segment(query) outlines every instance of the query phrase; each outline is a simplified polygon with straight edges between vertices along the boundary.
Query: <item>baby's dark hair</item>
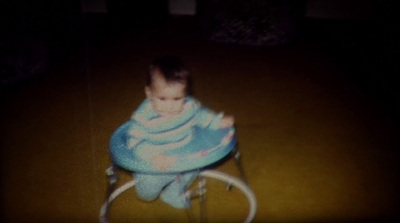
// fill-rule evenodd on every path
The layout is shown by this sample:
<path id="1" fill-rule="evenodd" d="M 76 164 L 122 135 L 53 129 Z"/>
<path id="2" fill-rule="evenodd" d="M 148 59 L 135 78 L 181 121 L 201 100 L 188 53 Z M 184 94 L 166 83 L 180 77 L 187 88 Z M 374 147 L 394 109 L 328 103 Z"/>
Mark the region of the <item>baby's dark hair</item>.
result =
<path id="1" fill-rule="evenodd" d="M 173 56 L 164 56 L 156 59 L 151 63 L 149 68 L 149 72 L 146 79 L 146 86 L 151 86 L 152 82 L 152 78 L 156 69 L 158 69 L 161 73 L 167 82 L 184 82 L 187 86 L 188 94 L 191 94 L 191 80 L 189 72 L 186 68 L 186 66 L 183 61 L 179 57 Z"/>

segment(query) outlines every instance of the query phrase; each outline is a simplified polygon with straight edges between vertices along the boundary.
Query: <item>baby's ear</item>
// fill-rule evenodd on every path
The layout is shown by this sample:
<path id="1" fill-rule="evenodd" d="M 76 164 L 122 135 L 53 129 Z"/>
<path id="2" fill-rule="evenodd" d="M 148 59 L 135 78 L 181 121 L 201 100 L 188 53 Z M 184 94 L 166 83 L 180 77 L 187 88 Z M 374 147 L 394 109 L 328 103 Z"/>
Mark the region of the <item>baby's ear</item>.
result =
<path id="1" fill-rule="evenodd" d="M 145 89 L 145 94 L 148 99 L 152 98 L 151 97 L 151 91 L 150 87 L 146 86 Z"/>

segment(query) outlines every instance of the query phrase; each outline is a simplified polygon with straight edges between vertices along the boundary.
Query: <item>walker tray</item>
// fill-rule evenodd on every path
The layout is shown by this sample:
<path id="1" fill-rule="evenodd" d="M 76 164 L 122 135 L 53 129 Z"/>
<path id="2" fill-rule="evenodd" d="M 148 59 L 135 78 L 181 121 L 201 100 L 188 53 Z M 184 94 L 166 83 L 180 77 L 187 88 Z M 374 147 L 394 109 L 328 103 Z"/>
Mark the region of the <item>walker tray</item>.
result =
<path id="1" fill-rule="evenodd" d="M 133 121 L 131 120 L 121 125 L 113 134 L 110 141 L 110 154 L 114 163 L 121 167 L 130 171 L 154 173 L 161 173 L 182 172 L 201 168 L 212 164 L 220 160 L 233 150 L 236 144 L 236 139 L 235 135 L 227 138 L 228 134 L 232 134 L 233 129 L 230 128 L 214 130 L 206 128 L 195 127 L 193 140 L 184 146 L 175 148 L 164 152 L 165 155 L 173 155 L 178 157 L 177 162 L 166 171 L 161 171 L 156 169 L 146 160 L 140 158 L 135 155 L 135 148 L 130 149 L 127 145 L 127 136 L 128 130 Z"/>

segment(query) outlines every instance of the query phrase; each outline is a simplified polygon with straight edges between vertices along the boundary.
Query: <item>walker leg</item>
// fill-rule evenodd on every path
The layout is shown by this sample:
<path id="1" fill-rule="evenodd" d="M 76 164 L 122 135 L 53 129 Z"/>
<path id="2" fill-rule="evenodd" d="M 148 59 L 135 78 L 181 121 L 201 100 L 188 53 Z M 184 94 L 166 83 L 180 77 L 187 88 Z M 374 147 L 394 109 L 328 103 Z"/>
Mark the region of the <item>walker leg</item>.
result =
<path id="1" fill-rule="evenodd" d="M 200 206 L 199 213 L 199 218 L 200 216 L 199 222 L 201 223 L 205 223 L 207 214 L 206 211 L 206 202 L 205 204 L 206 196 L 206 191 L 207 193 L 206 185 L 207 181 L 205 177 L 198 175 L 197 178 L 198 182 L 197 183 L 197 188 L 193 190 L 189 190 L 185 192 L 186 199 L 187 198 L 192 200 L 198 198 L 199 200 L 199 208 Z M 188 215 L 190 222 L 197 222 L 194 217 L 192 213 L 190 213 L 189 214 L 190 210 L 188 210 Z"/>
<path id="2" fill-rule="evenodd" d="M 238 147 L 235 147 L 232 151 L 232 156 L 233 156 L 237 167 L 240 173 L 241 178 L 244 182 L 247 186 L 248 184 L 247 179 L 245 175 L 244 170 L 241 163 L 241 155 L 238 149 Z"/>
<path id="3" fill-rule="evenodd" d="M 105 215 L 101 216 L 100 223 L 108 223 L 108 218 L 109 208 L 111 203 L 110 201 L 110 197 L 116 186 L 118 178 L 118 167 L 114 164 L 113 164 L 106 170 L 106 174 L 108 178 L 108 186 L 106 198 L 106 204 L 104 214 Z"/>
<path id="4" fill-rule="evenodd" d="M 198 185 L 200 193 L 199 192 L 200 206 L 200 222 L 202 223 L 206 223 L 206 215 L 207 217 L 206 208 L 206 180 L 204 177 L 200 176 L 199 177 L 199 181 Z"/>

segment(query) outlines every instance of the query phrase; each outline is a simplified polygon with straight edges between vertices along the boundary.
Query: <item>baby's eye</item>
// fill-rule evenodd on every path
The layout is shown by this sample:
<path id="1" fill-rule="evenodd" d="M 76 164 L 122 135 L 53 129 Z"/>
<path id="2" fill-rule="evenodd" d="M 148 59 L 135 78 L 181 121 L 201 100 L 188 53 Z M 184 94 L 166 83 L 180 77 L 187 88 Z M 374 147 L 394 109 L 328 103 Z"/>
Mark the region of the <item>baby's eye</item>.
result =
<path id="1" fill-rule="evenodd" d="M 178 101 L 182 99 L 183 98 L 173 98 L 174 101 Z"/>
<path id="2" fill-rule="evenodd" d="M 164 101 L 167 99 L 164 97 L 160 97 L 159 100 Z"/>

